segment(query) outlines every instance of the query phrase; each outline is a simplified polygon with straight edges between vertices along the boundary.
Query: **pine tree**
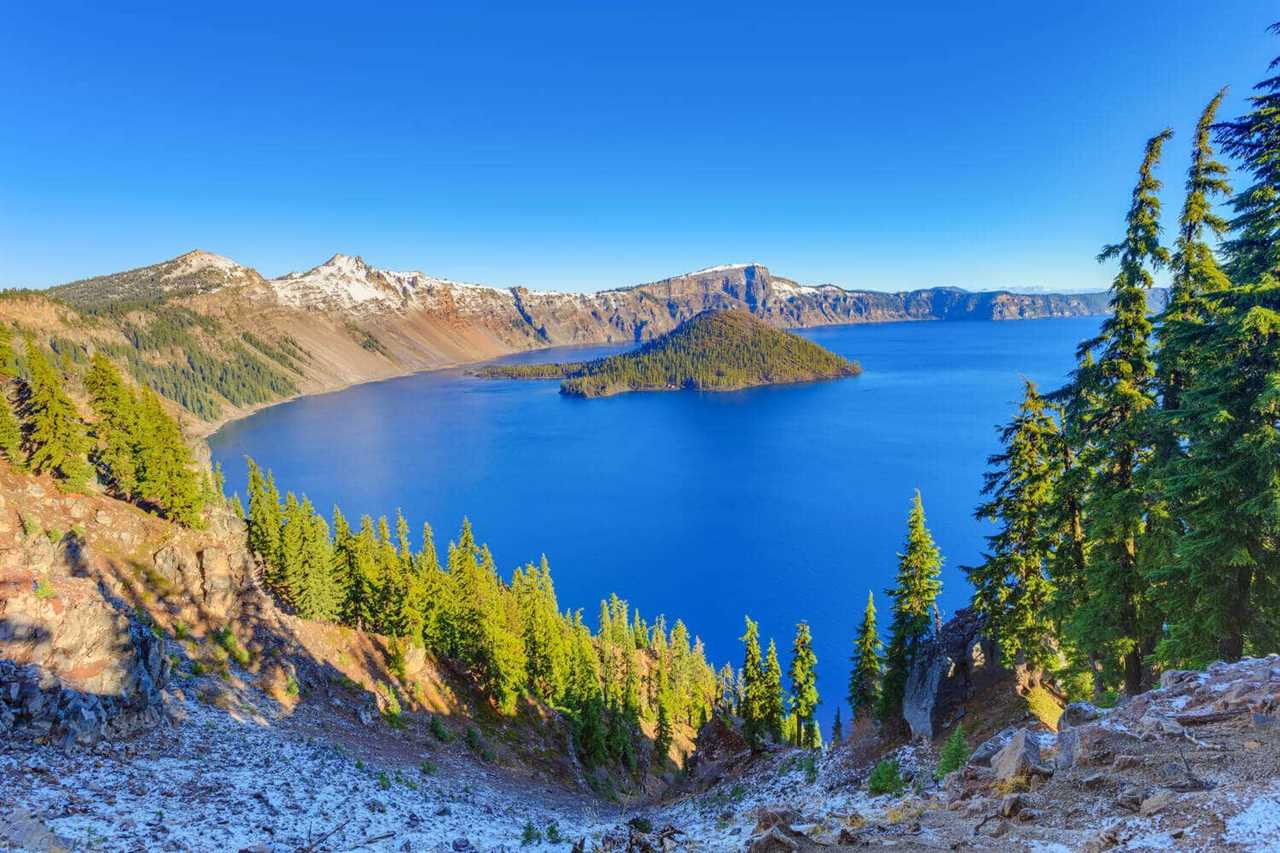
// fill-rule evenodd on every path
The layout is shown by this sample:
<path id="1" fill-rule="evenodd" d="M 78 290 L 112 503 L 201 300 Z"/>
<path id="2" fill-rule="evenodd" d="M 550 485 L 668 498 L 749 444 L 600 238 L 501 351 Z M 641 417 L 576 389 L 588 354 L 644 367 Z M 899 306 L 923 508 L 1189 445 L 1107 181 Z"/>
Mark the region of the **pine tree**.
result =
<path id="1" fill-rule="evenodd" d="M 740 639 L 744 644 L 744 660 L 741 670 L 742 685 L 739 706 L 739 714 L 743 721 L 744 735 L 753 747 L 759 746 L 768 730 L 768 703 L 764 664 L 759 643 L 758 624 L 745 616 L 746 631 Z"/>
<path id="2" fill-rule="evenodd" d="M 1226 167 L 1215 159 L 1210 137 L 1214 119 L 1225 93 L 1225 88 L 1212 99 L 1198 121 L 1176 247 L 1171 263 L 1173 273 L 1170 302 L 1157 327 L 1156 374 L 1162 416 L 1153 419 L 1155 457 L 1144 478 L 1147 490 L 1155 496 L 1147 519 L 1147 574 L 1166 620 L 1172 623 L 1169 634 L 1156 649 L 1165 662 L 1183 662 L 1196 657 L 1212 644 L 1207 637 L 1185 630 L 1195 621 L 1184 618 L 1196 609 L 1200 591 L 1186 581 L 1185 568 L 1176 553 L 1186 534 L 1186 509 L 1176 498 L 1190 494 L 1174 486 L 1178 470 L 1185 456 L 1184 403 L 1199 374 L 1214 367 L 1205 360 L 1209 353 L 1205 344 L 1218 304 L 1214 297 L 1232 285 L 1217 261 L 1209 239 L 1220 239 L 1230 225 L 1213 211 L 1214 198 L 1230 194 Z"/>
<path id="3" fill-rule="evenodd" d="M 775 641 L 770 639 L 764 667 L 764 717 L 765 729 L 774 741 L 782 741 L 782 729 L 786 703 L 782 681 L 782 672 L 778 658 Z"/>
<path id="4" fill-rule="evenodd" d="M 673 731 L 669 709 L 669 699 L 664 691 L 659 698 L 657 716 L 657 723 L 654 744 L 654 754 L 660 768 L 665 767 L 673 738 Z"/>
<path id="5" fill-rule="evenodd" d="M 1058 426 L 1032 381 L 1027 380 L 1018 414 L 999 432 L 1003 450 L 989 457 L 983 493 L 988 498 L 976 509 L 975 518 L 996 522 L 1000 529 L 988 538 L 989 551 L 981 565 L 965 569 L 973 589 L 972 608 L 987 618 L 985 632 L 998 643 L 1005 666 L 1012 668 L 1020 658 L 1035 671 L 1050 669 L 1057 657 L 1051 606 L 1053 587 L 1048 574 L 1056 532 L 1044 522 L 1052 517 L 1058 479 L 1061 475 Z"/>
<path id="6" fill-rule="evenodd" d="M 309 500 L 304 497 L 300 510 L 301 521 L 305 526 L 303 530 L 300 573 L 290 594 L 299 614 L 303 618 L 322 621 L 333 621 L 339 617 L 341 606 L 341 592 L 335 569 L 335 559 L 328 526 L 323 518 L 316 513 Z"/>
<path id="7" fill-rule="evenodd" d="M 1274 73 L 1254 86 L 1254 95 L 1250 98 L 1251 110 L 1245 115 L 1217 126 L 1217 140 L 1227 154 L 1236 159 L 1254 182 L 1235 195 L 1232 202 L 1234 216 L 1230 223 L 1233 235 L 1223 247 L 1231 280 L 1238 284 L 1257 284 L 1266 273 L 1280 273 L 1280 159 L 1276 155 L 1276 140 L 1280 138 L 1280 74 Z M 1269 65 L 1269 72 L 1275 72 L 1280 66 L 1280 58 Z M 1280 35 L 1280 22 L 1269 27 L 1269 32 Z"/>
<path id="8" fill-rule="evenodd" d="M 268 480 L 252 458 L 246 457 L 248 469 L 248 480 L 247 487 L 249 504 L 247 524 L 248 543 L 251 550 L 260 556 L 266 564 L 269 576 L 275 569 L 280 551 L 281 512 L 278 493 L 275 489 L 273 480 L 268 486 Z"/>
<path id="9" fill-rule="evenodd" d="M 20 423 L 15 416 L 8 397 L 8 391 L 9 381 L 0 375 L 0 454 L 16 467 L 24 467 L 26 462 L 25 456 L 22 452 L 22 432 Z"/>
<path id="10" fill-rule="evenodd" d="M 152 390 L 143 388 L 139 402 L 138 415 L 140 430 L 138 461 L 138 492 L 142 498 L 157 505 L 166 517 L 189 527 L 199 525 L 204 510 L 205 492 L 193 470 L 194 461 L 176 420 L 165 412 L 158 396 Z"/>
<path id="11" fill-rule="evenodd" d="M 878 718 L 884 723 L 895 726 L 899 725 L 907 678 L 921 648 L 930 635 L 932 615 L 937 597 L 941 590 L 940 576 L 942 557 L 927 528 L 921 497 L 917 489 L 908 519 L 908 530 L 904 551 L 900 557 L 895 587 L 886 592 L 893 599 L 893 616 L 890 628 L 890 639 L 884 661 L 885 667 L 877 709 Z"/>
<path id="12" fill-rule="evenodd" d="M 879 701 L 881 682 L 881 657 L 882 645 L 878 635 L 876 623 L 876 612 L 873 593 L 869 590 L 864 616 L 858 632 L 851 661 L 852 665 L 850 677 L 848 698 L 855 723 L 861 721 L 867 715 L 874 713 Z"/>
<path id="13" fill-rule="evenodd" d="M 22 451 L 22 428 L 11 406 L 9 394 L 10 387 L 18 372 L 16 359 L 12 346 L 12 336 L 8 326 L 0 322 L 0 453 L 15 466 L 21 468 L 26 465 L 26 458 Z"/>
<path id="14" fill-rule="evenodd" d="M 837 748 L 842 744 L 843 738 L 843 726 L 841 718 L 841 711 L 839 706 L 837 706 L 834 720 L 832 728 L 832 735 L 831 742 L 832 748 Z"/>
<path id="15" fill-rule="evenodd" d="M 125 385 L 114 365 L 101 353 L 96 353 L 84 381 L 95 416 L 93 431 L 96 442 L 95 458 L 102 471 L 102 477 L 120 497 L 128 499 L 136 495 L 138 488 L 138 463 L 141 452 L 138 403 L 136 397 Z"/>
<path id="16" fill-rule="evenodd" d="M 816 683 L 817 677 L 816 669 L 817 659 L 813 649 L 811 633 L 807 622 L 802 621 L 797 625 L 792 650 L 792 656 L 789 672 L 791 687 L 791 703 L 792 711 L 796 717 L 798 734 L 806 732 L 820 701 Z M 802 742 L 803 738 L 797 737 L 795 746 L 813 746 L 812 743 Z"/>
<path id="17" fill-rule="evenodd" d="M 1104 323 L 1100 336 L 1081 345 L 1082 365 L 1074 372 L 1082 463 L 1092 472 L 1084 507 L 1085 532 L 1092 544 L 1084 578 L 1084 595 L 1070 630 L 1080 645 L 1100 656 L 1109 674 L 1120 667 L 1126 691 L 1132 695 L 1143 688 L 1145 655 L 1153 651 L 1160 624 L 1140 559 L 1147 515 L 1152 503 L 1139 482 L 1143 466 L 1151 460 L 1150 417 L 1155 401 L 1154 374 L 1150 340 L 1152 327 L 1147 315 L 1146 293 L 1152 285 L 1152 270 L 1168 263 L 1168 253 L 1159 243 L 1160 183 L 1152 174 L 1171 132 L 1167 130 L 1148 140 L 1128 216 L 1124 241 L 1104 248 L 1098 260 L 1120 259 L 1120 269 L 1111 287 L 1111 315 Z M 1097 361 L 1084 361 L 1083 356 L 1097 352 Z"/>
<path id="18" fill-rule="evenodd" d="M 0 322 L 0 381 L 8 381 L 16 378 L 19 374 L 16 356 L 13 349 L 11 328 L 5 323 Z"/>
<path id="19" fill-rule="evenodd" d="M 971 755 L 971 751 L 965 738 L 963 724 L 958 724 L 945 742 L 940 752 L 938 766 L 935 772 L 935 778 L 940 780 L 950 773 L 963 767 Z"/>
<path id="20" fill-rule="evenodd" d="M 279 563 L 267 578 L 268 585 L 276 594 L 296 607 L 296 597 L 301 589 L 304 569 L 303 553 L 309 520 L 295 494 L 291 491 L 286 494 L 283 515 L 284 522 L 280 537 Z"/>
<path id="21" fill-rule="evenodd" d="M 75 407 L 62 388 L 61 379 L 32 339 L 28 338 L 26 346 L 27 365 L 30 376 L 28 397 L 24 411 L 30 427 L 26 438 L 30 448 L 28 464 L 36 473 L 50 473 L 59 479 L 61 487 L 71 491 L 83 490 L 90 472 L 85 456 L 88 446 L 86 434 Z"/>
<path id="22" fill-rule="evenodd" d="M 1203 665 L 1219 657 L 1234 661 L 1247 653 L 1265 654 L 1280 647 L 1280 496 L 1280 439 L 1275 426 L 1280 417 L 1280 280 L 1264 274 L 1261 283 L 1240 286 L 1220 296 L 1221 313 L 1205 343 L 1209 365 L 1186 395 L 1184 424 L 1188 440 L 1186 456 L 1177 463 L 1172 481 L 1174 502 L 1183 509 L 1186 531 L 1179 543 L 1176 562 L 1166 579 L 1170 605 L 1168 632 L 1161 645 L 1161 657 L 1176 665 Z"/>
<path id="23" fill-rule="evenodd" d="M 1163 411 L 1173 414 L 1180 409 L 1182 396 L 1192 383 L 1196 371 L 1197 329 L 1211 318 L 1211 296 L 1228 288 L 1232 284 L 1220 267 L 1208 238 L 1220 239 L 1229 227 L 1228 222 L 1213 211 L 1214 199 L 1231 194 L 1226 166 L 1215 159 L 1210 136 L 1217 111 L 1225 95 L 1225 89 L 1218 92 L 1206 107 L 1198 121 L 1175 249 L 1171 262 L 1172 280 L 1168 307 L 1161 317 L 1157 335 L 1157 385 Z M 1177 440 L 1171 424 L 1165 423 L 1161 443 L 1162 455 L 1167 459 L 1177 452 Z"/>

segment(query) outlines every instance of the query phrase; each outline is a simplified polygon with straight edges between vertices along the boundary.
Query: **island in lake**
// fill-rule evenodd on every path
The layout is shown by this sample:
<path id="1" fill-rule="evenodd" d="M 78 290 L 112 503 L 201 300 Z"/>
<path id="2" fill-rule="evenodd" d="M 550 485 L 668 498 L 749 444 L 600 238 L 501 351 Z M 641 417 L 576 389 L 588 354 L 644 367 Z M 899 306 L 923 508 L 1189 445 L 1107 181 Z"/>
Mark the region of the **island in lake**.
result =
<path id="1" fill-rule="evenodd" d="M 772 326 L 740 309 L 701 312 L 665 335 L 630 352 L 586 362 L 521 365 L 490 365 L 476 370 L 476 375 L 490 378 L 561 379 L 561 394 L 584 397 L 602 397 L 632 391 L 689 389 L 694 390 L 727 391 L 765 385 L 793 383 L 858 376 L 861 366 L 805 339 Z"/>

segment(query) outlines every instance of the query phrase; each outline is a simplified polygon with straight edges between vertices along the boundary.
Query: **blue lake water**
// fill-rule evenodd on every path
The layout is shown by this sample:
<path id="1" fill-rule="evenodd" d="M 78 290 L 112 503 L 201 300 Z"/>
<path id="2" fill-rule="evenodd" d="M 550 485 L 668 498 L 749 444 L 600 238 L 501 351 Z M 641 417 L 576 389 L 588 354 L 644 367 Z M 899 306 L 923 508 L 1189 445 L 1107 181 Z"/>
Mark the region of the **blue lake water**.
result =
<path id="1" fill-rule="evenodd" d="M 423 373 L 282 404 L 226 426 L 209 441 L 228 476 L 228 490 L 244 491 L 244 454 L 273 469 L 281 488 L 305 493 L 324 511 L 337 501 L 349 518 L 403 511 L 416 532 L 429 520 L 441 549 L 467 515 L 505 573 L 545 552 L 550 561 L 562 607 L 582 607 L 593 624 L 600 599 L 615 591 L 651 617 L 679 617 L 704 640 L 713 663 L 739 662 L 744 612 L 759 620 L 763 636 L 777 638 L 785 670 L 795 623 L 807 618 L 814 633 L 825 722 L 844 697 L 851 646 L 869 588 L 876 592 L 883 631 L 890 605 L 882 591 L 892 583 L 913 489 L 921 489 L 929 525 L 946 559 L 941 606 L 945 614 L 966 604 L 969 591 L 961 568 L 978 560 L 987 530 L 972 518 L 988 456 L 996 447 L 995 426 L 1010 417 L 1021 394 L 1022 376 L 1055 388 L 1072 368 L 1075 344 L 1097 331 L 1097 318 L 1006 322 L 933 322 L 833 327 L 803 331 L 803 336 L 863 364 L 860 378 L 723 393 L 638 393 L 591 401 L 561 397 L 555 381 L 481 380 L 456 370 Z M 579 348 L 522 354 L 513 361 L 574 360 L 617 349 Z"/>

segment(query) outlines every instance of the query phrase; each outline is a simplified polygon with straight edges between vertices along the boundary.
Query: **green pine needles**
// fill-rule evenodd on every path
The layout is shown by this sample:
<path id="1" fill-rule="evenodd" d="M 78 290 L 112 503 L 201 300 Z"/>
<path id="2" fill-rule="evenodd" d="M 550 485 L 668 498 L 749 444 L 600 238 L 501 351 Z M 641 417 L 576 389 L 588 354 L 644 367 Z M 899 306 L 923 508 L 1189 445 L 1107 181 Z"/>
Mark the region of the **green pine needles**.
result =
<path id="1" fill-rule="evenodd" d="M 941 589 L 940 575 L 943 559 L 927 527 L 921 495 L 917 489 L 908 518 L 906 543 L 900 555 L 896 583 L 888 592 L 893 601 L 892 621 L 884 661 L 884 672 L 877 704 L 877 718 L 887 726 L 898 727 L 902 724 L 902 705 L 908 676 L 921 649 L 932 633 L 936 616 L 936 601 Z"/>

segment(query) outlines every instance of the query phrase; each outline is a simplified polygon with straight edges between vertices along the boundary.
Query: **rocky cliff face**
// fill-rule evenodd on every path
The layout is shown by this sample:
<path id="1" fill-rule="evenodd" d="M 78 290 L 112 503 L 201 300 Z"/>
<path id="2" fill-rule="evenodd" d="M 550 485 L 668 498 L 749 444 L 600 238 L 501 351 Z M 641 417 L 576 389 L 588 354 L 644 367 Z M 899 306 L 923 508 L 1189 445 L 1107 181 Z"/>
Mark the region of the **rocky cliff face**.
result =
<path id="1" fill-rule="evenodd" d="M 414 272 L 397 272 L 375 269 L 359 258 L 339 255 L 319 267 L 265 282 L 258 294 L 300 308 L 348 311 L 365 317 L 424 314 L 470 319 L 500 333 L 507 329 L 531 341 L 552 344 L 640 341 L 661 335 L 687 319 L 709 309 L 739 309 L 779 326 L 800 327 L 846 323 L 912 320 L 995 320 L 1096 315 L 1107 311 L 1106 294 L 1018 294 L 1007 292 L 972 293 L 952 287 L 893 293 L 847 290 L 832 285 L 806 286 L 772 274 L 766 266 L 755 264 L 716 267 L 633 287 L 582 294 L 532 291 L 521 287 L 503 289 L 453 282 Z"/>
<path id="2" fill-rule="evenodd" d="M 61 494 L 46 483 L 4 470 L 0 472 L 0 735 L 83 744 L 131 733 L 155 724 L 162 716 L 162 692 L 170 680 L 171 662 L 147 608 L 159 606 L 186 625 L 223 623 L 237 615 L 240 596 L 249 579 L 248 555 L 220 531 L 180 531 L 127 505 L 101 497 Z"/>
<path id="3" fill-rule="evenodd" d="M 1000 665 L 997 645 L 982 634 L 982 620 L 971 609 L 960 610 L 942 626 L 938 636 L 928 643 L 909 676 L 904 697 L 903 714 L 910 728 L 912 738 L 931 740 L 963 717 L 967 704 L 981 693 L 1003 682 L 1011 693 L 1014 686 L 1013 673 Z"/>

